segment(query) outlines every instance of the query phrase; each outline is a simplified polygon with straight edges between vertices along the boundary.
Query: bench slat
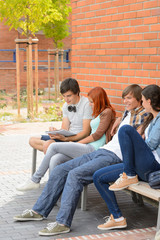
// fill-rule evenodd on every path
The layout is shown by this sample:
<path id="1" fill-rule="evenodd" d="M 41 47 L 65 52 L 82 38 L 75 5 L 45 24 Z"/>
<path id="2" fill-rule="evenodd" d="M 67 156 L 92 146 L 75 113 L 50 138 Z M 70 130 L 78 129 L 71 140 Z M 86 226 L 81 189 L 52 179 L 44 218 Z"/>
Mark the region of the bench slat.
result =
<path id="1" fill-rule="evenodd" d="M 154 200 L 159 201 L 160 201 L 160 190 L 154 189 L 150 187 L 148 183 L 141 181 L 140 181 L 138 185 L 132 185 L 128 187 L 128 190 L 130 190 L 134 192 L 138 193 Z"/>

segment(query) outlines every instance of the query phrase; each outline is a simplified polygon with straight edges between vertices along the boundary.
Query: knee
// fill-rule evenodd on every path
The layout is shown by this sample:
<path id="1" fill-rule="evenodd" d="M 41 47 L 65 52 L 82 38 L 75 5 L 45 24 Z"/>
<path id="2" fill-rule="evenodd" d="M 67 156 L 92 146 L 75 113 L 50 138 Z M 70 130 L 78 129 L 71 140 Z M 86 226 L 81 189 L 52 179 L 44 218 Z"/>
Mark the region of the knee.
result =
<path id="1" fill-rule="evenodd" d="M 51 173 L 52 170 L 57 166 L 61 164 L 61 161 L 57 160 L 59 159 L 52 158 L 54 159 L 51 158 L 49 165 L 49 172 Z"/>
<path id="2" fill-rule="evenodd" d="M 32 146 L 33 137 L 30 137 L 29 140 L 29 145 Z"/>
<path id="3" fill-rule="evenodd" d="M 125 124 L 127 125 L 123 125 L 120 129 L 122 131 L 123 131 L 127 132 L 132 130 L 134 128 L 132 126 Z"/>
<path id="4" fill-rule="evenodd" d="M 71 170 L 68 174 L 67 180 L 67 184 L 69 187 L 70 185 L 75 194 L 78 192 L 80 192 L 78 193 L 82 192 L 84 184 L 86 183 L 84 182 L 82 177 L 80 176 L 82 175 L 77 174 L 77 171 Z"/>
<path id="5" fill-rule="evenodd" d="M 99 180 L 99 173 L 98 175 L 97 170 L 93 175 L 93 181 L 95 185 Z"/>
<path id="6" fill-rule="evenodd" d="M 135 129 L 131 126 L 129 125 L 126 125 L 122 126 L 119 130 L 119 134 L 118 132 L 119 137 L 123 137 L 125 134 L 129 134 Z"/>
<path id="7" fill-rule="evenodd" d="M 95 185 L 96 186 L 98 186 L 101 182 L 102 184 L 102 177 L 101 179 L 102 174 L 98 171 L 100 170 L 96 171 L 93 175 L 93 181 Z"/>
<path id="8" fill-rule="evenodd" d="M 35 148 L 36 141 L 35 137 L 30 137 L 29 142 L 29 143 L 31 147 Z M 40 140 L 40 139 L 39 138 L 39 140 Z"/>
<path id="9" fill-rule="evenodd" d="M 103 168 L 96 171 L 93 175 L 93 181 L 95 185 L 97 185 L 111 182 L 112 180 L 112 176 L 113 178 L 112 170 L 111 172 L 107 169 L 111 169 L 111 166 L 109 166 L 107 167 L 103 169 Z"/>
<path id="10" fill-rule="evenodd" d="M 46 140 L 48 141 L 44 141 L 43 144 L 43 151 L 45 155 L 47 151 L 47 150 L 50 145 L 50 144 L 54 142 L 53 140 Z"/>
<path id="11" fill-rule="evenodd" d="M 62 166 L 63 165 L 58 165 L 53 168 L 49 168 L 49 174 L 51 179 L 53 175 L 54 177 L 57 176 L 62 176 L 63 177 L 64 176 L 66 171 L 65 170 Z"/>
<path id="12" fill-rule="evenodd" d="M 79 181 L 80 179 L 79 173 L 75 170 L 77 169 L 74 169 L 70 171 L 68 175 L 68 179 L 72 182 L 74 182 L 74 183 Z"/>

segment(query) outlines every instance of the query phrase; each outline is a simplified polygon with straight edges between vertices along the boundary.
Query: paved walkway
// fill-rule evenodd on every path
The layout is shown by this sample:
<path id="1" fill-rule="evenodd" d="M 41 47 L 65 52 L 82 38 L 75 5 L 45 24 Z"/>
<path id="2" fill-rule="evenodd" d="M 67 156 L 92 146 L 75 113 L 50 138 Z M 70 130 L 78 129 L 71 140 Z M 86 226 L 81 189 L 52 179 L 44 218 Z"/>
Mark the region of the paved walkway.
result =
<path id="1" fill-rule="evenodd" d="M 88 193 L 88 198 L 87 211 L 82 211 L 78 208 L 75 214 L 72 226 L 72 230 L 70 233 L 53 237 L 41 237 L 38 235 L 38 231 L 44 228 L 48 222 L 54 221 L 59 208 L 60 202 L 58 203 L 49 216 L 48 219 L 40 222 L 28 222 L 22 223 L 18 222 L 14 222 L 13 217 L 26 209 L 31 209 L 36 200 L 40 194 L 48 178 L 48 174 L 44 177 L 40 189 L 33 191 L 29 191 L 24 193 L 16 191 L 15 186 L 30 177 L 32 150 L 28 144 L 29 137 L 32 135 L 36 135 L 43 132 L 48 129 L 49 123 L 23 123 L 19 124 L 0 126 L 0 184 L 1 188 L 0 199 L 0 240 L 28 240 L 51 239 L 86 240 L 90 239 L 123 240 L 154 240 L 155 228 L 157 216 L 157 208 L 147 204 L 142 207 L 136 205 L 132 202 L 131 197 L 124 192 L 117 192 L 117 196 L 120 207 L 124 215 L 127 219 L 128 225 L 127 229 L 122 231 L 100 231 L 95 227 L 99 224 L 104 222 L 103 217 L 109 214 L 105 204 L 92 184 L 89 186 Z M 38 152 L 38 165 L 43 157 L 43 153 Z M 57 122 L 54 125 L 58 127 L 61 124 Z"/>

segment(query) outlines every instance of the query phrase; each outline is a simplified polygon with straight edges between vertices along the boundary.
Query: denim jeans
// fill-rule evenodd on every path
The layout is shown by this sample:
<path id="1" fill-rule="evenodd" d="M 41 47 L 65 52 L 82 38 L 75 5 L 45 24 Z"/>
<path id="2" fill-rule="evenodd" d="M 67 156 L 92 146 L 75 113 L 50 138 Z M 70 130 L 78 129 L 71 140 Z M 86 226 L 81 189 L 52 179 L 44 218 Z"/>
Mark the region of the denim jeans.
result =
<path id="1" fill-rule="evenodd" d="M 109 210 L 110 214 L 112 214 L 114 218 L 118 218 L 122 216 L 122 214 L 118 206 L 114 192 L 109 190 L 109 183 L 116 181 L 119 176 L 123 171 L 123 163 L 119 163 L 119 164 L 112 165 L 107 167 L 105 167 L 95 172 L 93 176 L 93 181 L 102 198 L 103 198 Z"/>
<path id="2" fill-rule="evenodd" d="M 148 181 L 148 177 L 149 173 L 156 171 L 160 169 L 160 165 L 156 160 L 151 150 L 142 138 L 134 128 L 128 125 L 125 125 L 120 128 L 118 135 L 120 145 L 123 158 L 124 170 L 125 173 L 129 176 L 134 176 L 137 174 L 140 178 L 141 179 L 145 181 Z"/>
<path id="3" fill-rule="evenodd" d="M 38 183 L 39 183 L 41 179 L 49 168 L 49 169 L 50 174 L 52 170 L 58 165 L 68 161 L 72 159 L 80 156 L 84 154 L 87 154 L 94 151 L 94 147 L 92 145 L 88 144 L 84 144 L 72 142 L 57 142 L 50 144 L 50 145 L 47 150 L 46 154 L 43 159 L 38 169 L 31 178 L 33 182 Z"/>
<path id="4" fill-rule="evenodd" d="M 59 211 L 56 218 L 56 221 L 69 227 L 71 226 L 72 221 L 74 213 L 84 185 L 87 185 L 93 182 L 93 176 L 94 172 L 98 170 L 107 166 L 121 162 L 121 160 L 112 152 L 104 149 L 101 149 L 74 159 L 62 164 L 57 166 L 53 169 L 51 173 L 48 181 L 42 193 L 33 208 L 33 210 L 45 217 L 47 217 L 53 208 L 62 193 L 61 204 Z"/>
<path id="5" fill-rule="evenodd" d="M 154 156 L 152 152 L 145 142 L 135 129 L 129 125 L 125 125 L 120 128 L 118 135 L 123 158 L 123 162 L 122 163 L 106 167 L 95 172 L 93 176 L 93 180 L 96 187 L 102 197 L 106 203 L 111 214 L 113 214 L 114 218 L 118 218 L 122 216 L 122 214 L 118 206 L 114 192 L 108 189 L 110 183 L 114 182 L 118 179 L 120 174 L 123 172 L 130 176 L 134 176 L 137 174 L 142 180 L 147 181 L 148 179 L 148 174 L 155 171 L 160 169 L 160 164 L 156 161 Z"/>

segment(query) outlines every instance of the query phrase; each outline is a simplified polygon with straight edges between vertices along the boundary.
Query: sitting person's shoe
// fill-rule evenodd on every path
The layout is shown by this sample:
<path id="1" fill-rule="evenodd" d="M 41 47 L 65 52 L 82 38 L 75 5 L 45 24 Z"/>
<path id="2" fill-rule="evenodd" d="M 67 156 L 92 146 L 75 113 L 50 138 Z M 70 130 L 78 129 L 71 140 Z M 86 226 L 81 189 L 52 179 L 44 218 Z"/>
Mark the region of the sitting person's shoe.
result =
<path id="1" fill-rule="evenodd" d="M 54 223 L 49 223 L 46 228 L 45 228 L 39 232 L 39 235 L 44 236 L 49 236 L 61 234 L 70 232 L 70 228 L 64 225 L 62 225 L 56 222 L 52 222 Z"/>
<path id="2" fill-rule="evenodd" d="M 41 216 L 41 215 L 37 213 L 37 214 L 32 210 L 28 210 L 28 209 L 24 211 L 22 211 L 24 212 L 20 215 L 14 217 L 13 219 L 17 221 L 38 221 L 43 220 L 43 216 Z"/>
<path id="3" fill-rule="evenodd" d="M 107 217 L 107 219 L 105 223 L 101 225 L 100 224 L 97 228 L 101 230 L 108 230 L 115 229 L 126 228 L 127 226 L 126 220 L 125 217 L 122 221 L 116 222 L 115 219 L 114 220 L 112 213 L 110 217 Z"/>
<path id="4" fill-rule="evenodd" d="M 160 240 L 160 229 L 157 233 L 156 231 L 155 240 Z"/>
<path id="5" fill-rule="evenodd" d="M 16 187 L 16 190 L 21 191 L 26 191 L 30 190 L 37 189 L 40 187 L 40 183 L 37 183 L 33 182 L 30 178 L 28 181 Z"/>
<path id="6" fill-rule="evenodd" d="M 114 191 L 118 191 L 126 188 L 131 185 L 135 185 L 138 184 L 139 181 L 138 180 L 137 174 L 136 176 L 132 178 L 127 178 L 129 177 L 125 174 L 127 173 L 122 172 L 124 173 L 120 175 L 120 176 L 116 181 L 116 182 L 109 187 L 109 190 Z"/>

